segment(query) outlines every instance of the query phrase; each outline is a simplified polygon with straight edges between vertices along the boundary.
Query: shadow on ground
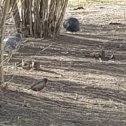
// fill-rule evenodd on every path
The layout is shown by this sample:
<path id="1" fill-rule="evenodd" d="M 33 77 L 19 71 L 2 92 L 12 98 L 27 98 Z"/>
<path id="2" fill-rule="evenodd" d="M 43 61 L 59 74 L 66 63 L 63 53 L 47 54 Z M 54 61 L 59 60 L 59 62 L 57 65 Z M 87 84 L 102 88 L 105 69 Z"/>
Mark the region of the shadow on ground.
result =
<path id="1" fill-rule="evenodd" d="M 13 64 L 22 60 L 23 59 L 32 61 L 36 61 L 40 62 L 42 70 L 38 71 L 33 69 L 32 70 L 14 69 L 10 68 L 7 72 L 6 70 L 5 80 L 21 85 L 25 88 L 29 88 L 33 83 L 45 77 L 50 80 L 48 85 L 46 89 L 44 90 L 43 97 L 40 98 L 17 92 L 14 92 L 5 90 L 1 91 L 0 99 L 0 125 L 4 125 L 37 126 L 101 126 L 125 126 L 126 122 L 126 92 L 125 88 L 126 60 L 126 37 L 125 33 L 126 25 L 93 25 L 95 24 L 85 25 L 83 23 L 81 27 L 82 31 L 75 34 L 67 33 L 62 33 L 59 37 L 54 40 L 39 40 L 32 39 L 23 44 L 19 51 L 15 54 L 13 56 L 10 63 Z M 105 50 L 107 56 L 115 55 L 115 59 L 107 61 L 101 61 L 98 59 L 89 56 L 93 53 L 96 54 L 101 52 L 101 50 Z M 44 95 L 46 92 L 49 96 Z"/>

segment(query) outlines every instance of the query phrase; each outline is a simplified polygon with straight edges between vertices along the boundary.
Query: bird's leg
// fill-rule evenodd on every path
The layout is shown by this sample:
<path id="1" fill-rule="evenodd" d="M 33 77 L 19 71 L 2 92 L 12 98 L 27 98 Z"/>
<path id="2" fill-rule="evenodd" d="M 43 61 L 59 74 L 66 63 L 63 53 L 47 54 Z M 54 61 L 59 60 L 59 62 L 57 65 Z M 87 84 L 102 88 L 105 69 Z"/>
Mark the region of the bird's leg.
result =
<path id="1" fill-rule="evenodd" d="M 21 45 L 19 43 L 16 47 L 15 53 L 16 52 L 20 49 L 20 47 Z M 20 58 L 21 57 L 21 53 L 19 53 Z"/>
<path id="2" fill-rule="evenodd" d="M 20 42 L 16 47 L 16 51 L 18 51 L 21 45 Z"/>
<path id="3" fill-rule="evenodd" d="M 12 50 L 10 50 L 9 53 L 7 61 L 7 65 L 8 63 L 12 57 Z"/>
<path id="4" fill-rule="evenodd" d="M 7 56 L 3 61 L 4 64 L 7 64 L 7 62 L 5 62 L 9 59 L 8 58 Z"/>
<path id="5" fill-rule="evenodd" d="M 39 96 L 40 96 L 41 92 L 39 90 L 36 95 Z"/>
<path id="6" fill-rule="evenodd" d="M 9 50 L 9 52 L 8 56 L 4 61 L 7 65 L 12 56 L 12 50 Z"/>

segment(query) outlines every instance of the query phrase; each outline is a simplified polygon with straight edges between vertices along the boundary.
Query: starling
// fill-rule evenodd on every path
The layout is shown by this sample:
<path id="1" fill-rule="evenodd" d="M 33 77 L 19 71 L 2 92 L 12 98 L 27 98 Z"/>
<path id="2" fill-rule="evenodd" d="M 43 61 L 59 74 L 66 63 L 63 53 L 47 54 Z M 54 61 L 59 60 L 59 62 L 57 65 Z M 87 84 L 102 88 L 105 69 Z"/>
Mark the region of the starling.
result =
<path id="1" fill-rule="evenodd" d="M 76 32 L 80 30 L 80 25 L 78 19 L 74 18 L 71 17 L 71 18 L 66 19 L 63 23 L 63 27 L 67 30 L 65 31 L 69 31 L 73 33 L 74 32 Z"/>
<path id="2" fill-rule="evenodd" d="M 28 88 L 34 91 L 40 91 L 46 86 L 48 79 L 45 78 L 40 81 L 32 85 L 31 88 Z"/>

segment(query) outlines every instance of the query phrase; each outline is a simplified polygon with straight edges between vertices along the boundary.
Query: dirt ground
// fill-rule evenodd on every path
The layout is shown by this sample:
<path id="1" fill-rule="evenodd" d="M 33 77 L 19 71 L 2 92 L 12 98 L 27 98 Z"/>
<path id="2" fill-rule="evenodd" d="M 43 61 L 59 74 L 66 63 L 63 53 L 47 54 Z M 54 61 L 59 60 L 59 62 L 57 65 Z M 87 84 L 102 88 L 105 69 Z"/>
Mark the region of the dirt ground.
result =
<path id="1" fill-rule="evenodd" d="M 23 93 L 15 92 L 7 90 L 2 90 L 0 97 L 0 126 L 126 126 L 126 55 L 126 19 L 125 15 L 126 11 L 126 4 L 115 4 L 113 5 L 92 5 L 76 11 L 72 9 L 67 10 L 66 17 L 72 16 L 78 18 L 81 24 L 81 31 L 75 34 L 67 33 L 63 29 L 60 36 L 54 40 L 47 40 L 30 38 L 25 41 L 24 42 L 18 52 L 15 53 L 12 58 L 9 65 L 4 67 L 5 75 L 5 80 L 8 82 L 12 82 L 27 89 L 36 81 L 43 78 L 48 78 L 49 82 L 46 88 L 41 93 L 41 97 L 37 97 Z M 42 69 L 38 71 L 33 69 L 27 70 L 23 69 L 20 67 L 14 67 L 15 63 L 23 60 L 21 59 L 40 62 Z M 105 50 L 106 56 L 109 57 L 114 54 L 114 59 L 103 61 L 94 56 L 102 51 L 100 50 Z M 13 33 L 14 29 L 12 25 L 9 25 L 8 33 Z"/>

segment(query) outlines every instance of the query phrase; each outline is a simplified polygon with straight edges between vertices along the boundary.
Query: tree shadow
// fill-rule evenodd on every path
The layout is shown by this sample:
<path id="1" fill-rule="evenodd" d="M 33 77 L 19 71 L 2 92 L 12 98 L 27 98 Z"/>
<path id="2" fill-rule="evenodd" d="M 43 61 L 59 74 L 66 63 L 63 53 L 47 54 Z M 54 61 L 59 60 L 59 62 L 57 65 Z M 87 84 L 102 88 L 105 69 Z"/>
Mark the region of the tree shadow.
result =
<path id="1" fill-rule="evenodd" d="M 32 126 L 36 125 L 39 126 L 43 125 L 44 126 L 50 126 L 54 125 L 57 126 L 62 125 L 62 126 L 66 125 L 73 126 L 83 126 L 85 125 L 96 126 L 104 125 L 102 126 L 110 125 L 115 126 L 122 125 L 120 126 L 125 126 L 125 112 L 119 111 L 109 110 L 98 108 L 93 107 L 88 107 L 84 105 L 82 105 L 77 102 L 71 103 L 72 102 L 53 100 L 54 99 L 45 98 L 44 96 L 41 98 L 31 96 L 23 93 L 19 93 L 17 94 L 16 92 L 8 91 L 4 90 L 4 97 L 0 96 L 1 100 L 0 102 L 1 106 L 0 111 L 1 112 L 0 117 L 0 124 L 13 125 L 19 125 L 23 126 L 23 125 L 27 126 L 31 125 Z M 88 88 L 85 90 L 92 90 L 92 88 Z"/>
<path id="2" fill-rule="evenodd" d="M 104 88 L 92 86 L 88 86 L 88 84 L 84 83 L 77 83 L 67 80 L 62 80 L 58 81 L 50 80 L 50 78 L 47 86 L 45 90 L 49 92 L 54 92 L 54 93 L 56 92 L 73 94 L 78 93 L 76 94 L 82 95 L 86 97 L 90 97 L 90 99 L 95 99 L 110 100 L 125 104 L 126 104 L 126 92 L 125 90 L 115 89 Z M 34 82 L 40 81 L 38 80 L 37 80 L 31 77 L 25 76 L 16 76 L 18 75 L 14 76 L 12 80 L 10 81 L 17 84 L 20 84 L 27 88 L 29 88 L 33 83 Z M 10 77 L 11 76 L 6 76 L 6 79 Z"/>

